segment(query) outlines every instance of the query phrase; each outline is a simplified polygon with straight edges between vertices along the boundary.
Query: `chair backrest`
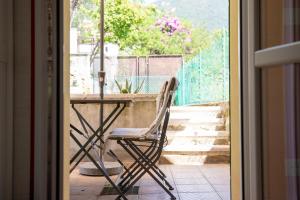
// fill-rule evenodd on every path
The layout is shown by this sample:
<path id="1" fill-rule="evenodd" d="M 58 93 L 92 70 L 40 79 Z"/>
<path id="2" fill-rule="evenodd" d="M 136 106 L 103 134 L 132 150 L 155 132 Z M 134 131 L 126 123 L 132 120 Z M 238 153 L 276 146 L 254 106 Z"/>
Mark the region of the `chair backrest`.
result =
<path id="1" fill-rule="evenodd" d="M 172 102 L 172 97 L 178 86 L 178 82 L 176 78 L 174 77 L 172 77 L 168 82 L 168 83 L 165 90 L 163 102 L 161 107 L 155 119 L 145 133 L 145 135 L 152 134 L 158 134 L 159 130 L 160 127 L 166 114 L 170 107 Z"/>
<path id="2" fill-rule="evenodd" d="M 165 81 L 161 88 L 160 92 L 158 96 L 157 107 L 156 111 L 156 115 L 158 115 L 161 108 L 163 104 L 166 90 L 168 85 L 168 81 Z"/>

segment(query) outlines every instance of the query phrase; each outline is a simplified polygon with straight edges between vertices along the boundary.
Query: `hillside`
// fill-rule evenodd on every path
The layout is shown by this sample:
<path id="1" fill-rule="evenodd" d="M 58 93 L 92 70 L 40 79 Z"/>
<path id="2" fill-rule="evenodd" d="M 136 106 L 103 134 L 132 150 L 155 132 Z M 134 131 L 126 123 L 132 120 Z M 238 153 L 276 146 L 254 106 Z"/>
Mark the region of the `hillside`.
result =
<path id="1" fill-rule="evenodd" d="M 228 0 L 144 0 L 145 3 L 153 3 L 162 8 L 169 10 L 175 9 L 175 14 L 180 17 L 190 20 L 194 25 L 202 25 L 206 26 L 209 30 L 217 29 L 225 27 L 228 27 L 228 13 L 229 5 Z"/>

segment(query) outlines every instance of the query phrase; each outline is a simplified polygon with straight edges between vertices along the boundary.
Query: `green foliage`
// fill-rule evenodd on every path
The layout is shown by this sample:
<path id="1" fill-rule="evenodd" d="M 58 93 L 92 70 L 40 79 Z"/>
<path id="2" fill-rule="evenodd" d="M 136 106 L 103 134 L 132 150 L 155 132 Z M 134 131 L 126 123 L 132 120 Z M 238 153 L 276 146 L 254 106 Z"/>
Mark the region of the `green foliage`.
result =
<path id="1" fill-rule="evenodd" d="M 144 16 L 141 16 L 139 12 L 135 12 L 139 9 L 138 8 L 135 4 L 129 3 L 128 0 L 107 0 L 105 5 L 105 26 L 104 30 L 106 35 L 105 40 L 107 42 L 109 42 L 121 45 L 121 42 L 126 40 L 127 38 L 130 34 L 138 25 L 142 23 L 143 17 Z"/>
<path id="2" fill-rule="evenodd" d="M 139 93 L 141 90 L 145 80 L 143 78 L 143 80 L 138 86 L 135 90 L 134 93 L 135 94 Z"/>
<path id="3" fill-rule="evenodd" d="M 180 21 L 184 29 L 189 31 L 178 31 L 171 35 L 162 32 L 159 26 L 156 26 L 156 22 L 164 16 L 167 16 L 167 12 L 152 5 L 143 5 L 141 0 L 105 0 L 105 41 L 108 42 L 118 44 L 121 50 L 121 54 L 126 55 L 138 55 L 136 56 L 147 55 L 178 54 L 193 56 L 196 55 L 203 49 L 209 46 L 211 42 L 210 32 L 204 28 L 198 27 L 194 27 L 187 21 L 180 19 Z M 81 43 L 91 43 L 92 41 L 97 42 L 99 37 L 99 32 L 100 12 L 99 10 L 100 0 L 83 0 L 77 7 L 72 23 L 72 27 L 78 27 Z"/>
<path id="4" fill-rule="evenodd" d="M 129 82 L 127 78 L 125 81 L 125 87 L 116 80 L 115 81 L 116 84 L 121 94 L 131 94 L 132 92 L 132 82 Z M 144 80 L 143 80 L 134 91 L 133 93 L 136 94 L 140 92 L 144 83 Z"/>

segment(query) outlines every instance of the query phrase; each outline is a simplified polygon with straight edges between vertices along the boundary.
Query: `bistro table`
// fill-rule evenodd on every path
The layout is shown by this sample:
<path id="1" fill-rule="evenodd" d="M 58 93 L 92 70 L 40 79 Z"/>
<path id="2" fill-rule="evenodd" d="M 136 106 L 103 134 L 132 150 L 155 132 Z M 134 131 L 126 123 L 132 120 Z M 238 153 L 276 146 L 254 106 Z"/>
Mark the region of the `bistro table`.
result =
<path id="1" fill-rule="evenodd" d="M 83 159 L 83 158 L 87 157 L 92 161 L 80 165 L 80 173 L 86 175 L 103 175 L 110 179 L 109 175 L 117 174 L 121 172 L 122 166 L 118 162 L 119 160 L 115 157 L 116 162 L 103 162 L 102 156 L 104 148 L 104 141 L 103 137 L 107 131 L 124 110 L 133 100 L 127 99 L 102 99 L 104 100 L 96 99 L 72 99 L 70 102 L 71 106 L 77 117 L 80 123 L 81 127 L 77 127 L 73 124 L 70 124 L 70 136 L 80 148 L 72 157 L 70 161 L 71 168 L 70 173 L 76 168 Z M 104 120 L 102 124 L 100 122 L 97 129 L 94 129 L 92 126 L 77 108 L 76 105 L 82 105 L 84 104 L 94 104 L 105 105 L 110 104 L 115 106 Z M 78 136 L 84 137 L 86 140 L 83 145 L 78 138 Z M 95 151 L 96 159 L 90 154 L 91 150 Z M 115 155 L 110 151 L 112 157 Z M 101 111 L 103 116 L 103 110 Z M 111 182 L 110 180 L 107 181 Z"/>

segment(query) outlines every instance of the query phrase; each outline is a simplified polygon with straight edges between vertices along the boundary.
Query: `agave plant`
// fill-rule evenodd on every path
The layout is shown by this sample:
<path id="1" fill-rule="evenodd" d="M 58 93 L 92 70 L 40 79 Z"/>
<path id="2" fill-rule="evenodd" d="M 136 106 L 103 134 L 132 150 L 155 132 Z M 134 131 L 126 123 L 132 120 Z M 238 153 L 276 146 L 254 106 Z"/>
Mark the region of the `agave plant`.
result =
<path id="1" fill-rule="evenodd" d="M 127 78 L 125 82 L 125 87 L 116 80 L 115 81 L 116 84 L 121 94 L 131 94 L 132 92 L 132 84 L 131 80 L 130 83 Z M 143 80 L 134 91 L 133 93 L 136 94 L 140 92 L 144 83 L 144 80 Z"/>

